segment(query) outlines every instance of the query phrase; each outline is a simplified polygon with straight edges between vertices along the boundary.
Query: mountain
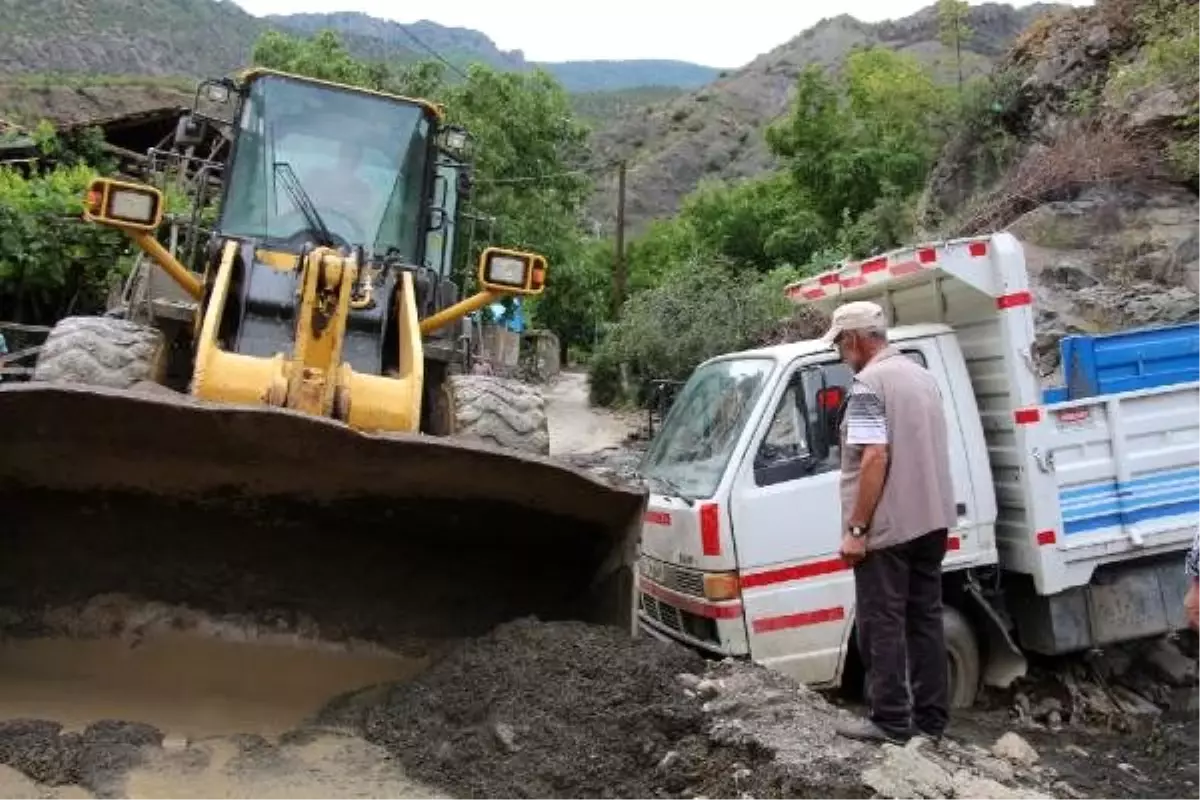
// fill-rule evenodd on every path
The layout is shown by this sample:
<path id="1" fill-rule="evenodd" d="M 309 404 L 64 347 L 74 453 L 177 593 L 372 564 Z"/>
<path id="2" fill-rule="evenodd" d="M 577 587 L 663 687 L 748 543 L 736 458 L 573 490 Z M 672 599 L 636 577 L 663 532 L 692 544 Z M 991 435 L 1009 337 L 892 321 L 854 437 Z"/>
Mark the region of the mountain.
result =
<path id="1" fill-rule="evenodd" d="M 207 77 L 224 74 L 246 64 L 257 37 L 270 28 L 307 36 L 325 28 L 339 31 L 349 50 L 359 57 L 386 62 L 409 62 L 430 57 L 432 51 L 459 66 L 478 61 L 501 70 L 527 70 L 543 65 L 571 92 L 611 91 L 647 86 L 696 88 L 716 77 L 717 69 L 683 62 L 649 60 L 571 62 L 540 64 L 527 61 L 521 51 L 503 51 L 481 31 L 448 27 L 425 20 L 406 25 L 351 12 L 254 17 L 229 0 L 0 0 L 0 11 L 6 23 L 0 28 L 0 75 L 40 73 Z"/>
<path id="2" fill-rule="evenodd" d="M 673 214 L 682 198 L 706 178 L 737 179 L 760 173 L 772 165 L 762 133 L 767 125 L 787 112 L 796 80 L 803 68 L 812 63 L 835 67 L 857 46 L 879 45 L 914 55 L 951 80 L 958 74 L 953 55 L 939 43 L 936 7 L 930 6 L 906 18 L 870 24 L 845 15 L 823 20 L 786 43 L 737 70 L 722 74 L 713 83 L 660 104 L 633 109 L 613 120 L 592 138 L 598 161 L 625 160 L 628 164 L 626 222 L 636 232 L 646 221 Z M 970 7 L 968 25 L 975 33 L 964 45 L 964 68 L 968 75 L 987 71 L 1033 20 L 1060 5 L 1037 4 L 1018 9 L 1005 5 L 990 3 Z M 595 218 L 607 221 L 615 219 L 615 177 L 610 177 L 599 187 L 592 207 Z"/>

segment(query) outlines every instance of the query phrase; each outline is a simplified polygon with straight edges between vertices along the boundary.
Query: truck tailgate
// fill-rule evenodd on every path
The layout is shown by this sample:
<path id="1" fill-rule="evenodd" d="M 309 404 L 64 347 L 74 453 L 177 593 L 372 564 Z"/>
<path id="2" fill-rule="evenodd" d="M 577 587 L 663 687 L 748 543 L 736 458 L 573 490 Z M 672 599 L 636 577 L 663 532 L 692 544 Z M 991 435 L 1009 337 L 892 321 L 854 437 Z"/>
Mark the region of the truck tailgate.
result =
<path id="1" fill-rule="evenodd" d="M 1034 535 L 1021 538 L 1005 537 L 1004 556 L 1007 564 L 1024 566 L 1032 574 L 1040 593 L 1046 594 L 1087 583 L 1096 567 L 1101 564 L 1186 549 L 1200 520 L 1200 384 L 1193 382 L 1052 405 L 1042 408 L 1042 419 L 1029 433 L 1028 443 L 1034 448 L 1038 474 L 1029 477 Z"/>

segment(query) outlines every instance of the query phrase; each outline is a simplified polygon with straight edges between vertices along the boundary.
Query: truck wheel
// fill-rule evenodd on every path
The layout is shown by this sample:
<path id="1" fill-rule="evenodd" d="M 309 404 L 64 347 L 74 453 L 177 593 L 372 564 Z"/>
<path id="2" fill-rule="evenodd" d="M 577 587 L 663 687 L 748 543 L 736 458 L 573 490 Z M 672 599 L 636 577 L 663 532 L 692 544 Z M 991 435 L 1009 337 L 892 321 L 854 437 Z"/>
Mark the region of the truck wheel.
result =
<path id="1" fill-rule="evenodd" d="M 943 627 L 948 659 L 949 704 L 952 709 L 965 709 L 974 705 L 979 689 L 981 677 L 981 656 L 976 636 L 967 618 L 955 608 L 945 605 L 943 612 Z"/>
<path id="2" fill-rule="evenodd" d="M 544 401 L 539 389 L 517 381 L 488 375 L 445 375 L 437 395 L 431 421 L 431 433 L 478 441 L 506 449 L 544 456 L 549 454 L 549 433 Z"/>
<path id="3" fill-rule="evenodd" d="M 158 330 L 123 319 L 107 317 L 80 317 L 65 317 L 54 326 L 39 352 L 32 377 L 32 381 L 73 383 L 121 389 L 127 389 L 143 383 L 161 383 L 165 376 L 167 354 L 164 338 Z"/>

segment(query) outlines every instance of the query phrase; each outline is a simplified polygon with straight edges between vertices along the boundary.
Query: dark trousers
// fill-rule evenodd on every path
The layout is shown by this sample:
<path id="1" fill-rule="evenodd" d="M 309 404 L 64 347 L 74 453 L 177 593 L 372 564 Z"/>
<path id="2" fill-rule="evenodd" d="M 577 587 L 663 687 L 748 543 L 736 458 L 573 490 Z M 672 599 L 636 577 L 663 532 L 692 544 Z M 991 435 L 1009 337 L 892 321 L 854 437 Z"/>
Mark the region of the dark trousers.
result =
<path id="1" fill-rule="evenodd" d="M 866 675 L 870 718 L 880 727 L 893 732 L 909 732 L 914 725 L 926 734 L 941 735 L 948 721 L 948 664 L 943 630 L 941 568 L 947 541 L 947 530 L 938 530 L 899 545 L 870 552 L 855 569 L 857 640 Z"/>

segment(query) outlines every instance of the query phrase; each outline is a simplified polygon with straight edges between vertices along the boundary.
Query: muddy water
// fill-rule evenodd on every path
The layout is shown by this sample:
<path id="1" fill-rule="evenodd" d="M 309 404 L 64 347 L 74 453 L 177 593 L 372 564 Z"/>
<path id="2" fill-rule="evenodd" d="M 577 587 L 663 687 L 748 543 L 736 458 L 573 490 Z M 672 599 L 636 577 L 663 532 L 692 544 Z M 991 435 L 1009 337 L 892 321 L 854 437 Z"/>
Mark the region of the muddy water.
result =
<path id="1" fill-rule="evenodd" d="M 0 640 L 0 719 L 23 717 L 53 719 L 74 730 L 100 719 L 136 720 L 154 725 L 167 735 L 194 738 L 253 732 L 271 738 L 297 726 L 336 694 L 381 682 L 408 679 L 426 667 L 422 660 L 400 658 L 377 649 L 351 651 L 282 642 L 236 642 L 189 633 L 162 632 L 135 639 L 40 638 Z"/>

